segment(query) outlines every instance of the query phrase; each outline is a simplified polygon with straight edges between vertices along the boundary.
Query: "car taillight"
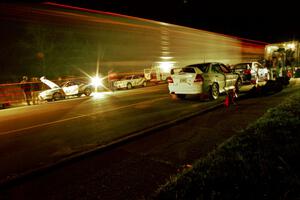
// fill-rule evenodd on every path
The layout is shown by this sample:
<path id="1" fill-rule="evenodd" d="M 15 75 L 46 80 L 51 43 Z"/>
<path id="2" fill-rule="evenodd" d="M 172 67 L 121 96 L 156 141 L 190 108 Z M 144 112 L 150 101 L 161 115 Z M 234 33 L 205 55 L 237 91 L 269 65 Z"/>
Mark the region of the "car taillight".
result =
<path id="1" fill-rule="evenodd" d="M 251 70 L 250 69 L 246 69 L 242 72 L 247 75 L 250 74 L 251 74 Z"/>
<path id="2" fill-rule="evenodd" d="M 167 78 L 168 83 L 173 83 L 173 79 L 170 77 Z"/>
<path id="3" fill-rule="evenodd" d="M 194 82 L 203 82 L 204 81 L 203 77 L 199 74 L 197 74 L 195 79 Z"/>

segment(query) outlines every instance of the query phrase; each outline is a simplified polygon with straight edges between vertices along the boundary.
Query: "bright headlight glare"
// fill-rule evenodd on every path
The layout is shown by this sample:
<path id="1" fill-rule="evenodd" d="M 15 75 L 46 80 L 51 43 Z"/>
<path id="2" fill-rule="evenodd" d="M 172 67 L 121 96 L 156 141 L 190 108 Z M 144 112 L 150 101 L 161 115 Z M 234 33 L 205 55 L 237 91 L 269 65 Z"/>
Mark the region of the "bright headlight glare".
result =
<path id="1" fill-rule="evenodd" d="M 91 79 L 91 84 L 96 87 L 100 86 L 101 84 L 102 86 L 102 80 L 98 77 L 94 77 L 92 78 Z"/>

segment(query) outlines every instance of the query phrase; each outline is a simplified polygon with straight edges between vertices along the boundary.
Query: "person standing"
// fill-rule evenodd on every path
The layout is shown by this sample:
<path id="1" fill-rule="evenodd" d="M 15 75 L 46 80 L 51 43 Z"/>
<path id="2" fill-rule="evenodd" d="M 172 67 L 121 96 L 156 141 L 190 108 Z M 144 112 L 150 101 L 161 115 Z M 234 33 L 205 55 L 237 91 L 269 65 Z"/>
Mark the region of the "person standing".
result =
<path id="1" fill-rule="evenodd" d="M 40 91 L 40 82 L 39 82 L 37 77 L 33 77 L 32 80 L 31 95 L 32 93 L 32 102 L 34 105 L 39 103 L 39 100 L 38 95 Z"/>
<path id="2" fill-rule="evenodd" d="M 28 83 L 28 78 L 27 76 L 23 76 L 21 83 L 20 81 L 21 87 L 22 91 L 23 89 L 24 95 L 25 101 L 26 101 L 28 105 L 30 105 L 31 97 L 32 99 L 31 94 L 31 86 L 29 82 Z"/>

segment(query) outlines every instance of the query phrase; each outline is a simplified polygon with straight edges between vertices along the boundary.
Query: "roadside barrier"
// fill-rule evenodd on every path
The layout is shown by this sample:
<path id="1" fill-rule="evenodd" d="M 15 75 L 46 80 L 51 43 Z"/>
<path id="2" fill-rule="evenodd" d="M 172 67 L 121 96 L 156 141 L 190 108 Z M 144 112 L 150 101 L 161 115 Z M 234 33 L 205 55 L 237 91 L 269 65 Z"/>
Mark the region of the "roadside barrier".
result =
<path id="1" fill-rule="evenodd" d="M 0 84 L 0 105 L 1 103 L 2 107 L 6 107 L 12 104 L 20 104 L 24 102 L 25 100 L 23 91 L 20 86 L 22 85 L 19 83 L 11 83 L 9 84 Z"/>

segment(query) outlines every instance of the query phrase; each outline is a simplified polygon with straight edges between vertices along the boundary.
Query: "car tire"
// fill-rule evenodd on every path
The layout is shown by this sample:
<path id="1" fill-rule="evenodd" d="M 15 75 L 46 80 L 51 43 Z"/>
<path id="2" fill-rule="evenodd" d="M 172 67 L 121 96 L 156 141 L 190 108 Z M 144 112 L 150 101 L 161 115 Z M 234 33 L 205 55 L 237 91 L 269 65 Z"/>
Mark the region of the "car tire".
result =
<path id="1" fill-rule="evenodd" d="M 239 78 L 238 78 L 235 84 L 235 87 L 236 93 L 240 93 L 239 92 L 243 84 L 242 80 Z"/>
<path id="2" fill-rule="evenodd" d="M 219 87 L 217 83 L 213 83 L 210 87 L 209 92 L 209 98 L 210 100 L 214 100 L 218 99 L 220 91 L 219 93 Z"/>
<path id="3" fill-rule="evenodd" d="M 127 84 L 127 89 L 132 89 L 132 84 L 130 83 Z"/>
<path id="4" fill-rule="evenodd" d="M 53 94 L 53 100 L 55 101 L 63 99 L 63 95 L 61 93 L 57 92 Z"/>
<path id="5" fill-rule="evenodd" d="M 185 99 L 186 95 L 187 94 L 176 94 L 176 97 L 180 99 Z"/>
<path id="6" fill-rule="evenodd" d="M 90 96 L 92 92 L 91 88 L 87 88 L 84 90 L 84 94 L 87 96 Z"/>

